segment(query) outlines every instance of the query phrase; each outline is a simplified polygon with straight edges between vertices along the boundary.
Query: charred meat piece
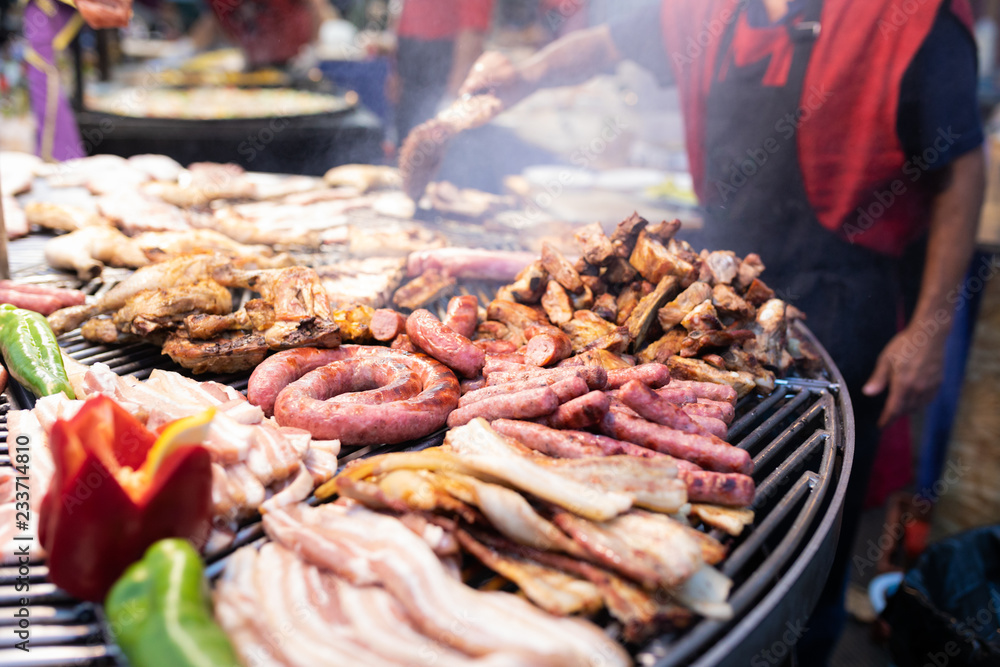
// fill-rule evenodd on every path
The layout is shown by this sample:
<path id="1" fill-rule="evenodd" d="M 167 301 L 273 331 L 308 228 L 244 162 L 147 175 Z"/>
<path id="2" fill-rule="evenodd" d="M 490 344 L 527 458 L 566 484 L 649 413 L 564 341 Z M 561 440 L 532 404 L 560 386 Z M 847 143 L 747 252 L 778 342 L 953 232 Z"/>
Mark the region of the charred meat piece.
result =
<path id="1" fill-rule="evenodd" d="M 453 278 L 436 272 L 427 272 L 399 288 L 393 296 L 393 303 L 398 307 L 411 310 L 416 310 L 450 292 L 454 287 L 457 281 Z"/>
<path id="2" fill-rule="evenodd" d="M 755 313 L 754 307 L 736 293 L 736 292 L 729 284 L 716 284 L 712 291 L 712 303 L 719 312 L 730 315 L 740 320 L 748 319 L 754 317 Z"/>
<path id="3" fill-rule="evenodd" d="M 672 301 L 659 310 L 657 314 L 658 320 L 662 328 L 667 331 L 680 324 L 685 317 L 697 306 L 712 297 L 712 289 L 707 283 L 695 282 L 682 292 Z"/>
<path id="4" fill-rule="evenodd" d="M 725 349 L 735 345 L 741 345 L 745 342 L 756 338 L 754 332 L 746 330 L 713 330 L 709 331 L 692 331 L 681 343 L 680 355 L 684 357 L 694 357 L 699 356 L 707 350 L 714 350 Z"/>
<path id="5" fill-rule="evenodd" d="M 128 334 L 124 334 L 120 331 L 111 318 L 102 316 L 89 319 L 81 325 L 81 334 L 83 338 L 91 342 L 105 344 L 122 344 L 136 340 L 135 336 Z"/>
<path id="6" fill-rule="evenodd" d="M 738 397 L 742 397 L 749 394 L 756 386 L 756 380 L 750 373 L 739 371 L 725 371 L 718 369 L 703 361 L 675 356 L 668 359 L 668 364 L 672 378 L 679 380 L 687 380 L 727 385 L 736 390 Z"/>
<path id="7" fill-rule="evenodd" d="M 295 320 L 305 317 L 329 317 L 330 311 L 329 300 L 317 274 L 313 269 L 306 267 L 290 267 L 282 269 L 255 271 L 242 271 L 226 266 L 212 273 L 215 280 L 224 285 L 231 287 L 241 287 L 258 292 L 264 300 L 273 306 L 276 320 Z"/>
<path id="8" fill-rule="evenodd" d="M 614 285 L 623 285 L 628 284 L 635 280 L 638 274 L 634 267 L 633 268 L 625 258 L 615 257 L 610 262 L 603 276 L 607 283 Z"/>
<path id="9" fill-rule="evenodd" d="M 627 259 L 632 253 L 633 249 L 641 231 L 648 225 L 648 221 L 640 216 L 635 211 L 633 214 L 618 224 L 610 238 L 616 255 L 623 259 Z"/>
<path id="10" fill-rule="evenodd" d="M 639 302 L 643 295 L 642 287 L 642 283 L 634 282 L 624 286 L 616 299 L 616 303 L 618 312 L 616 320 L 617 324 L 624 325 L 628 318 Z"/>
<path id="11" fill-rule="evenodd" d="M 641 363 L 667 363 L 669 358 L 680 353 L 681 347 L 683 342 L 688 336 L 688 332 L 681 327 L 676 327 L 669 331 L 662 337 L 649 345 L 638 353 L 638 358 Z"/>
<path id="12" fill-rule="evenodd" d="M 655 237 L 664 244 L 668 243 L 680 229 L 682 224 L 678 218 L 671 221 L 662 221 L 646 228 L 647 233 Z"/>
<path id="13" fill-rule="evenodd" d="M 487 319 L 496 320 L 505 324 L 509 327 L 514 327 L 518 329 L 526 329 L 534 325 L 550 325 L 545 315 L 534 308 L 514 302 L 497 299 L 490 303 L 487 309 Z"/>
<path id="14" fill-rule="evenodd" d="M 774 291 L 768 287 L 765 283 L 758 278 L 754 278 L 744 293 L 744 299 L 755 306 L 759 307 L 769 300 L 775 297 Z"/>
<path id="15" fill-rule="evenodd" d="M 392 295 L 402 282 L 404 262 L 401 258 L 373 258 L 355 260 L 347 260 L 331 265 L 317 267 L 316 270 L 328 295 L 331 307 L 337 307 L 344 304 L 360 304 L 378 309 L 389 303 Z"/>
<path id="16" fill-rule="evenodd" d="M 689 331 L 704 331 L 721 329 L 722 326 L 711 300 L 706 300 L 690 311 L 681 321 L 681 325 Z"/>
<path id="17" fill-rule="evenodd" d="M 569 297 L 574 310 L 590 310 L 594 303 L 594 295 L 591 289 L 584 284 L 582 291 L 577 294 L 570 293 Z"/>
<path id="18" fill-rule="evenodd" d="M 741 262 L 732 251 L 714 251 L 707 254 L 704 260 L 704 268 L 707 268 L 710 277 L 710 281 L 713 285 L 722 284 L 730 284 L 736 277 L 740 268 Z"/>
<path id="19" fill-rule="evenodd" d="M 599 350 L 606 351 L 615 354 L 625 353 L 632 341 L 632 337 L 627 327 L 622 327 L 617 327 L 611 332 L 587 344 L 583 351 Z"/>
<path id="20" fill-rule="evenodd" d="M 740 289 L 744 290 L 763 273 L 765 267 L 760 257 L 755 253 L 750 253 L 744 258 L 740 264 L 735 285 Z"/>
<path id="21" fill-rule="evenodd" d="M 163 353 L 169 356 L 173 361 L 195 373 L 231 373 L 254 368 L 262 362 L 268 350 L 268 346 L 263 336 L 256 334 L 233 335 L 208 341 L 194 342 L 176 333 L 171 335 L 163 346 Z"/>
<path id="22" fill-rule="evenodd" d="M 762 364 L 774 368 L 780 368 L 782 364 L 782 354 L 785 350 L 787 341 L 787 329 L 786 304 L 778 299 L 771 299 L 762 305 L 757 314 L 756 322 L 750 327 L 757 334 L 755 339 L 752 343 L 748 343 L 743 347 Z"/>
<path id="23" fill-rule="evenodd" d="M 662 278 L 654 290 L 642 298 L 630 315 L 625 325 L 628 329 L 633 341 L 633 348 L 637 350 L 642 348 L 646 343 L 649 334 L 657 320 L 657 313 L 662 306 L 677 295 L 680 290 L 680 282 L 677 277 L 669 275 Z"/>
<path id="24" fill-rule="evenodd" d="M 573 319 L 562 325 L 562 329 L 568 334 L 575 352 L 582 352 L 593 342 L 615 331 L 616 327 L 591 311 L 581 310 L 575 312 Z"/>
<path id="25" fill-rule="evenodd" d="M 581 248 L 583 258 L 593 266 L 604 266 L 614 258 L 614 249 L 610 240 L 606 235 L 598 222 L 579 229 L 574 236 Z"/>
<path id="26" fill-rule="evenodd" d="M 543 243 L 541 253 L 541 263 L 550 276 L 571 293 L 578 294 L 584 292 L 584 286 L 576 269 L 558 250 L 548 243 Z"/>
<path id="27" fill-rule="evenodd" d="M 523 270 L 518 273 L 514 283 L 507 287 L 506 293 L 511 296 L 513 300 L 520 303 L 533 304 L 538 302 L 546 292 L 547 286 L 550 282 L 548 273 L 539 260 L 527 265 Z"/>
<path id="28" fill-rule="evenodd" d="M 732 346 L 722 354 L 723 364 L 721 368 L 725 370 L 749 373 L 753 377 L 758 389 L 764 394 L 769 394 L 775 389 L 775 377 L 774 373 L 764 368 L 757 359 L 740 347 Z M 718 364 L 713 364 L 718 368 Z"/>
<path id="29" fill-rule="evenodd" d="M 604 349 L 598 349 L 589 349 L 559 363 L 559 367 L 583 365 L 598 366 L 608 370 L 614 370 L 632 367 L 634 364 L 620 355 Z"/>
<path id="30" fill-rule="evenodd" d="M 687 279 L 694 274 L 694 267 L 689 263 L 671 253 L 660 241 L 644 230 L 640 233 L 634 249 L 629 259 L 629 263 L 648 281 L 655 284 L 668 275 L 678 276 L 683 281 Z"/>
<path id="31" fill-rule="evenodd" d="M 114 315 L 112 319 L 121 332 L 145 335 L 161 330 L 175 328 L 189 315 L 195 313 L 203 313 L 211 315 L 221 315 L 232 311 L 232 298 L 229 290 L 211 280 L 202 280 L 194 284 L 143 291 L 133 296 Z"/>
<path id="32" fill-rule="evenodd" d="M 616 297 L 609 293 L 605 293 L 596 299 L 593 307 L 593 311 L 600 316 L 610 322 L 616 322 L 618 313 L 618 306 Z"/>
<path id="33" fill-rule="evenodd" d="M 552 280 L 547 283 L 545 291 L 541 299 L 541 304 L 551 322 L 557 325 L 561 325 L 572 319 L 574 310 L 569 297 L 565 290 L 558 282 Z"/>

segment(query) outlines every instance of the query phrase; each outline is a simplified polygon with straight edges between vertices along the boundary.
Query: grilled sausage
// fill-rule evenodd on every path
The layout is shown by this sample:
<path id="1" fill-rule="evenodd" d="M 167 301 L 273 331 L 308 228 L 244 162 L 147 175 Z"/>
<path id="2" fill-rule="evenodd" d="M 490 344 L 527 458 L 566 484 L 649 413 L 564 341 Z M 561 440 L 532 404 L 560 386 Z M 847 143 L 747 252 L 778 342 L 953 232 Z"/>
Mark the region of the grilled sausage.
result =
<path id="1" fill-rule="evenodd" d="M 473 340 L 473 344 L 483 351 L 487 356 L 486 364 L 489 365 L 489 355 L 509 355 L 517 352 L 518 346 L 514 343 L 510 341 L 500 340 L 486 340 Z"/>
<path id="2" fill-rule="evenodd" d="M 332 349 L 298 348 L 277 353 L 258 365 L 249 378 L 247 396 L 249 402 L 262 408 L 267 417 L 273 414 L 275 402 L 279 393 L 287 386 L 307 373 L 324 365 L 347 358 L 341 348 Z"/>
<path id="3" fill-rule="evenodd" d="M 555 376 L 561 379 L 575 376 L 583 378 L 591 389 L 604 389 L 607 381 L 607 371 L 599 367 L 584 366 L 547 369 L 534 368 L 526 366 L 526 370 L 515 372 L 495 372 L 487 375 L 487 382 L 489 386 L 519 382 L 541 376 Z"/>
<path id="4" fill-rule="evenodd" d="M 474 378 L 480 375 L 485 362 L 485 353 L 477 347 L 466 337 L 446 327 L 435 315 L 424 309 L 417 309 L 406 320 L 406 333 L 420 349 L 466 378 Z"/>
<path id="5" fill-rule="evenodd" d="M 714 504 L 741 507 L 752 505 L 755 495 L 755 485 L 753 479 L 747 475 L 735 473 L 723 473 L 698 470 L 680 469 L 677 476 L 684 481 L 687 487 L 688 498 L 689 502 Z"/>
<path id="6" fill-rule="evenodd" d="M 731 405 L 735 405 L 737 398 L 737 393 L 735 389 L 728 385 L 706 382 L 678 380 L 670 384 L 673 386 L 688 389 L 694 393 L 697 397 L 711 400 L 729 403 Z"/>
<path id="7" fill-rule="evenodd" d="M 593 391 L 562 404 L 551 414 L 541 418 L 537 421 L 547 426 L 558 429 L 570 429 L 577 430 L 591 427 L 599 423 L 608 411 L 610 402 L 605 393 L 600 391 Z"/>
<path id="8" fill-rule="evenodd" d="M 370 331 L 375 339 L 381 341 L 392 341 L 400 334 L 405 332 L 405 327 L 406 317 L 396 311 L 388 309 L 376 309 L 373 314 L 369 326 Z"/>
<path id="9" fill-rule="evenodd" d="M 582 378 L 574 376 L 563 378 L 556 376 L 539 376 L 533 379 L 502 385 L 487 386 L 467 393 L 460 398 L 459 407 L 464 407 L 488 398 L 547 386 L 551 387 L 559 399 L 560 403 L 564 403 L 587 393 L 589 389 L 586 383 Z"/>
<path id="10" fill-rule="evenodd" d="M 674 457 L 690 461 L 706 469 L 718 472 L 737 472 L 747 474 L 752 472 L 753 464 L 748 452 L 730 445 L 715 437 L 686 433 L 635 417 L 612 405 L 600 424 L 600 428 L 603 433 L 614 438 L 629 441 Z"/>
<path id="11" fill-rule="evenodd" d="M 427 356 L 364 346 L 344 346 L 328 352 L 341 352 L 341 358 L 306 373 L 280 391 L 274 405 L 275 417 L 279 424 L 308 430 L 316 439 L 329 440 L 338 439 L 346 446 L 399 443 L 429 435 L 444 426 L 448 416 L 458 403 L 459 383 L 453 373 L 441 363 Z M 391 385 L 401 366 L 405 367 L 417 386 L 407 383 L 405 388 Z M 387 382 L 365 398 L 339 397 L 345 393 L 360 389 L 369 391 L 381 382 Z M 419 390 L 414 395 L 406 396 L 410 390 Z M 382 397 L 389 402 L 376 402 Z"/>
<path id="12" fill-rule="evenodd" d="M 703 417 L 693 418 L 681 407 L 662 397 L 649 387 L 637 380 L 631 380 L 621 387 L 615 398 L 646 420 L 688 433 L 707 435 L 723 438 L 727 431 L 725 424 L 716 419 L 706 423 Z M 721 425 L 721 436 L 717 427 Z"/>
<path id="13" fill-rule="evenodd" d="M 454 296 L 449 300 L 443 324 L 455 332 L 470 339 L 476 332 L 478 321 L 478 297 L 470 295 Z"/>
<path id="14" fill-rule="evenodd" d="M 669 368 L 665 365 L 656 363 L 648 363 L 629 368 L 619 369 L 608 371 L 608 383 L 607 388 L 612 389 L 619 388 L 632 379 L 654 388 L 662 387 L 670 382 Z"/>
<path id="15" fill-rule="evenodd" d="M 697 416 L 717 419 L 727 424 L 732 422 L 734 415 L 734 407 L 727 403 L 712 401 L 707 401 L 707 399 L 699 399 L 698 403 L 691 403 L 685 404 L 681 407 L 686 413 L 692 416 Z"/>
<path id="16" fill-rule="evenodd" d="M 529 339 L 525 352 L 525 360 L 528 364 L 539 367 L 545 367 L 563 360 L 571 356 L 573 352 L 571 340 L 565 333 L 556 327 L 546 326 L 534 326 L 526 329 L 525 336 Z"/>
<path id="17" fill-rule="evenodd" d="M 559 398 L 550 387 L 542 387 L 491 397 L 457 409 L 447 416 L 447 425 L 453 427 L 463 425 L 478 417 L 482 417 L 488 421 L 499 419 L 529 419 L 552 413 L 559 405 Z"/>
<path id="18" fill-rule="evenodd" d="M 398 350 L 410 353 L 419 353 L 420 351 L 409 337 L 404 332 L 395 337 L 390 345 L 391 349 Z"/>

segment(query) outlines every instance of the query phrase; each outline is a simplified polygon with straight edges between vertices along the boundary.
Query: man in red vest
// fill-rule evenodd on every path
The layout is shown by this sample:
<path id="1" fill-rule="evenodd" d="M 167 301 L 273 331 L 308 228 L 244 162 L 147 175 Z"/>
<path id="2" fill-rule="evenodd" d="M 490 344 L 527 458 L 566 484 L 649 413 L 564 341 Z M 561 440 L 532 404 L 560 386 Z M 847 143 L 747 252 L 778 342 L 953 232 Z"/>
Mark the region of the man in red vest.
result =
<path id="1" fill-rule="evenodd" d="M 461 92 L 492 89 L 511 105 L 540 87 L 579 83 L 628 57 L 679 88 L 691 173 L 706 214 L 705 232 L 697 241 L 708 247 L 760 253 L 767 267 L 767 282 L 808 314 L 808 322 L 842 370 L 856 412 L 856 451 L 837 554 L 827 586 L 799 647 L 804 666 L 824 665 L 844 623 L 843 601 L 851 548 L 876 449 L 880 427 L 928 402 L 941 382 L 945 341 L 973 246 L 984 189 L 983 137 L 976 99 L 976 57 L 968 0 L 657 0 L 640 6 L 631 18 L 569 35 L 516 67 L 499 54 L 484 54 Z M 923 277 L 905 319 L 901 258 L 908 253 L 922 255 Z"/>
<path id="2" fill-rule="evenodd" d="M 491 24 L 494 0 L 404 0 L 398 26 L 397 68 L 400 84 L 396 126 L 399 142 L 403 140 L 415 126 L 432 117 L 444 99 L 454 96 L 475 61 L 482 53 L 484 40 Z"/>

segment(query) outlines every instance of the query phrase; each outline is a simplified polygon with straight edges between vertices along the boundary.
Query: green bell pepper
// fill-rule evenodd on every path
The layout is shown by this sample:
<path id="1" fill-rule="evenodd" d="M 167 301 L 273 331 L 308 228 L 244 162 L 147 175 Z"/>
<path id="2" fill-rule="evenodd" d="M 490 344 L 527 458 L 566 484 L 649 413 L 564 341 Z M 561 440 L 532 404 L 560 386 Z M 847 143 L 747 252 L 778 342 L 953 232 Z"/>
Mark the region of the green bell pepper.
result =
<path id="1" fill-rule="evenodd" d="M 75 395 L 66 374 L 60 349 L 55 336 L 45 317 L 36 312 L 17 308 L 9 304 L 2 304 L 0 308 L 0 348 L 9 374 L 38 397 L 64 392 L 69 399 L 74 399 Z"/>
<path id="2" fill-rule="evenodd" d="M 240 663 L 227 637 L 214 620 L 204 578 L 204 569 L 198 553 L 187 541 L 180 539 L 166 539 L 155 543 L 146 552 L 142 560 L 130 566 L 112 588 L 105 602 L 105 610 L 117 642 L 133 667 L 238 667 Z"/>

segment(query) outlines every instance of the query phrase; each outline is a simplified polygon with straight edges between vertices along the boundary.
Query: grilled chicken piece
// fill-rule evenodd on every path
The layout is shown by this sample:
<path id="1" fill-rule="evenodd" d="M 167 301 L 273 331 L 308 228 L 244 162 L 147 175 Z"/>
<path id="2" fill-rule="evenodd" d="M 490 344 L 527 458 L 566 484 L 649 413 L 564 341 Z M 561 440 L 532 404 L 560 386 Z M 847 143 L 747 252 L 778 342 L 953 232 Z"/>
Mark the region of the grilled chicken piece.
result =
<path id="1" fill-rule="evenodd" d="M 717 312 L 712 304 L 711 300 L 707 300 L 693 308 L 681 321 L 680 324 L 689 331 L 705 331 L 721 329 L 722 326 L 719 320 Z"/>
<path id="2" fill-rule="evenodd" d="M 670 252 L 661 242 L 645 230 L 640 233 L 632 253 L 629 259 L 629 264 L 635 268 L 647 281 L 657 284 L 666 276 L 670 275 L 678 277 L 684 285 L 693 282 L 693 278 L 696 274 L 693 265 Z"/>
<path id="3" fill-rule="evenodd" d="M 541 304 L 549 319 L 553 324 L 560 325 L 564 324 L 572 319 L 573 315 L 573 307 L 569 297 L 565 290 L 558 282 L 552 280 L 547 282 L 543 296 L 541 298 Z"/>
<path id="4" fill-rule="evenodd" d="M 712 291 L 712 303 L 718 311 L 736 318 L 738 320 L 744 320 L 754 317 L 755 313 L 755 308 L 742 298 L 736 292 L 730 285 L 724 284 L 716 284 Z"/>
<path id="5" fill-rule="evenodd" d="M 29 224 L 52 230 L 72 232 L 89 226 L 110 226 L 110 222 L 94 212 L 76 206 L 34 201 L 25 204 L 24 211 Z"/>
<path id="6" fill-rule="evenodd" d="M 657 314 L 658 320 L 664 331 L 668 331 L 679 324 L 694 308 L 712 297 L 712 288 L 705 282 L 695 282 L 682 292 L 672 301 L 659 310 Z"/>
<path id="7" fill-rule="evenodd" d="M 121 332 L 145 336 L 160 330 L 174 328 L 189 315 L 196 313 L 203 313 L 211 315 L 221 315 L 232 311 L 232 298 L 229 290 L 211 280 L 202 280 L 194 284 L 143 291 L 130 298 L 122 308 L 115 312 L 112 320 Z"/>
<path id="8" fill-rule="evenodd" d="M 786 348 L 788 323 L 786 316 L 786 304 L 779 299 L 771 299 L 762 305 L 758 311 L 755 323 L 750 327 L 756 334 L 755 340 L 751 343 L 744 344 L 744 349 L 754 356 L 761 364 L 774 368 L 783 368 L 782 356 Z"/>
<path id="9" fill-rule="evenodd" d="M 191 370 L 195 373 L 232 373 L 254 368 L 262 362 L 268 350 L 268 345 L 263 336 L 257 334 L 231 335 L 207 341 L 192 341 L 175 332 L 166 340 L 161 351 L 183 367 Z"/>
<path id="10" fill-rule="evenodd" d="M 600 223 L 594 223 L 578 230 L 574 237 L 581 247 L 583 258 L 590 264 L 596 266 L 603 266 L 609 263 L 614 257 L 614 249 L 610 239 L 606 236 Z"/>
<path id="11" fill-rule="evenodd" d="M 671 274 L 662 278 L 653 291 L 642 298 L 633 310 L 625 324 L 632 338 L 632 344 L 634 349 L 638 350 L 645 346 L 649 334 L 657 320 L 658 312 L 662 306 L 677 295 L 681 288 L 680 280 Z"/>
<path id="12" fill-rule="evenodd" d="M 227 263 L 213 271 L 212 276 L 217 282 L 228 287 L 239 287 L 258 292 L 263 300 L 273 306 L 276 321 L 292 321 L 308 317 L 329 318 L 331 312 L 328 298 L 317 274 L 312 268 L 298 266 L 271 270 L 247 271 L 235 269 Z"/>
<path id="13" fill-rule="evenodd" d="M 383 307 L 390 299 L 403 280 L 406 261 L 400 258 L 373 257 L 364 259 L 343 261 L 335 264 L 315 267 L 329 298 L 331 307 L 335 308 L 345 304 L 359 304 L 375 308 Z"/>
<path id="14" fill-rule="evenodd" d="M 68 234 L 57 236 L 46 242 L 44 252 L 47 263 L 54 268 L 75 271 L 81 280 L 90 280 L 100 275 L 105 265 L 135 268 L 141 267 L 150 263 L 144 252 L 129 238 L 112 226 L 94 225 L 79 229 Z"/>
<path id="15" fill-rule="evenodd" d="M 504 109 L 502 102 L 493 95 L 464 96 L 435 117 L 413 129 L 404 141 L 399 154 L 399 165 L 404 192 L 415 201 L 419 201 L 439 169 L 451 140 L 461 132 L 479 127 L 489 122 Z"/>
<path id="16" fill-rule="evenodd" d="M 571 340 L 574 352 L 578 353 L 587 349 L 588 345 L 605 336 L 613 333 L 617 327 L 589 310 L 575 311 L 573 319 L 565 323 L 561 327 Z"/>
<path id="17" fill-rule="evenodd" d="M 396 290 L 393 296 L 393 303 L 398 307 L 411 310 L 416 310 L 452 291 L 457 282 L 454 278 L 432 271 L 428 271 Z"/>
<path id="18" fill-rule="evenodd" d="M 739 398 L 749 394 L 757 385 L 755 377 L 750 372 L 720 370 L 701 360 L 684 358 L 679 356 L 673 356 L 667 362 L 672 379 L 711 382 L 730 386 L 735 389 Z"/>
<path id="19" fill-rule="evenodd" d="M 230 261 L 226 256 L 212 254 L 198 254 L 181 256 L 168 261 L 143 267 L 102 295 L 95 303 L 62 309 L 49 316 L 49 323 L 57 334 L 72 330 L 91 317 L 101 314 L 115 311 L 123 307 L 128 300 L 140 292 L 147 290 L 188 285 L 210 277 L 214 268 L 227 265 Z"/>
<path id="20" fill-rule="evenodd" d="M 184 170 L 180 164 L 171 158 L 164 155 L 156 154 L 140 154 L 132 156 L 127 159 L 129 165 L 134 168 L 147 174 L 153 179 L 161 181 L 175 181 Z"/>
<path id="21" fill-rule="evenodd" d="M 131 342 L 137 339 L 134 336 L 122 333 L 110 317 L 94 317 L 85 321 L 81 327 L 81 334 L 83 338 L 91 342 L 102 344 L 121 344 Z"/>
<path id="22" fill-rule="evenodd" d="M 244 266 L 251 264 L 259 269 L 290 267 L 296 263 L 287 253 L 275 254 L 269 245 L 244 245 L 212 229 L 195 229 L 183 232 L 149 232 L 137 235 L 131 240 L 153 261 L 162 261 L 172 256 L 194 253 L 211 252 L 219 252 L 244 261 L 239 263 Z"/>

